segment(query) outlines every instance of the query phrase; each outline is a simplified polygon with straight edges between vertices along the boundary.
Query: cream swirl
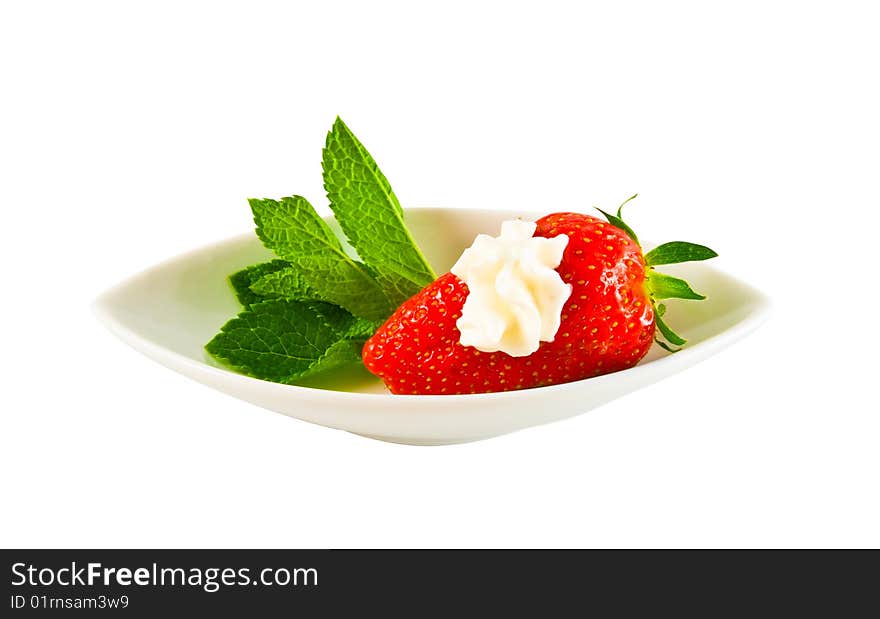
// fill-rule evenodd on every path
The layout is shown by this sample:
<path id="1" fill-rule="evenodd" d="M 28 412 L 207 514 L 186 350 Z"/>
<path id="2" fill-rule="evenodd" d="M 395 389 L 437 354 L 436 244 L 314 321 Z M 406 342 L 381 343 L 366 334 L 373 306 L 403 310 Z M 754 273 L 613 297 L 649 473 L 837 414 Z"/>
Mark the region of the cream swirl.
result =
<path id="1" fill-rule="evenodd" d="M 470 248 L 466 249 L 450 271 L 467 284 L 469 292 L 456 325 L 461 333 L 460 344 L 486 352 L 502 351 L 514 357 L 526 356 L 536 351 L 542 341 L 552 342 L 560 326 L 562 309 L 573 287 L 565 283 L 556 271 L 568 242 L 565 234 L 551 238 L 533 237 L 536 226 L 534 222 L 515 220 L 502 222 L 500 237 L 478 234 Z"/>

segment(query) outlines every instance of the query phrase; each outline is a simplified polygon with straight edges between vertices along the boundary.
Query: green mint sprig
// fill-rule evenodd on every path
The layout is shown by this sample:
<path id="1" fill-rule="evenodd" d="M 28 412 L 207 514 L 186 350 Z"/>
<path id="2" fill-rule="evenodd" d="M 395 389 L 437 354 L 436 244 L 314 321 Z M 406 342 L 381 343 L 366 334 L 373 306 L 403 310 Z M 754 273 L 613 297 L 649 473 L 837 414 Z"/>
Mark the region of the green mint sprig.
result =
<path id="1" fill-rule="evenodd" d="M 229 276 L 230 284 L 245 310 L 226 324 L 206 346 L 207 352 L 224 364 L 250 376 L 288 384 L 320 372 L 360 362 L 363 344 L 395 309 L 436 277 L 405 225 L 401 205 L 374 159 L 339 117 L 328 134 L 323 156 L 324 184 L 333 214 L 358 257 L 349 256 L 342 242 L 302 195 L 279 199 L 249 199 L 258 237 L 279 259 L 251 266 Z"/>
<path id="2" fill-rule="evenodd" d="M 433 281 L 436 276 L 405 226 L 402 208 L 390 185 L 370 155 L 341 119 L 337 118 L 332 129 L 328 134 L 323 154 L 323 179 L 331 207 L 341 228 L 363 260 L 376 271 L 376 278 L 390 299 L 395 308 Z"/>
<path id="3" fill-rule="evenodd" d="M 217 359 L 245 374 L 267 380 L 288 383 L 315 373 L 360 361 L 360 350 L 366 339 L 361 321 L 340 307 L 321 302 L 298 301 L 286 299 L 270 299 L 254 304 L 224 325 L 219 333 L 206 346 L 207 351 Z"/>

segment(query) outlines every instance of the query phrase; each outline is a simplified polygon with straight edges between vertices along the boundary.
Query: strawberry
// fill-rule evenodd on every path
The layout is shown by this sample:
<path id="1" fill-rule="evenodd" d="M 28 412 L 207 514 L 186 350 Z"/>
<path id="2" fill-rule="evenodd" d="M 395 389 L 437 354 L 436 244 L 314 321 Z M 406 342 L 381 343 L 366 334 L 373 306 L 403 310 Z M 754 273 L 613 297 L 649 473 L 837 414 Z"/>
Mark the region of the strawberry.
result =
<path id="1" fill-rule="evenodd" d="M 703 246 L 680 242 L 667 243 L 644 255 L 635 234 L 621 218 L 622 204 L 615 216 L 601 211 L 608 221 L 577 213 L 554 213 L 538 220 L 534 235 L 551 238 L 564 233 L 569 240 L 556 272 L 573 289 L 562 309 L 560 326 L 552 342 L 542 342 L 536 352 L 516 358 L 502 351 L 483 352 L 459 342 L 460 333 L 456 325 L 469 292 L 466 283 L 451 273 L 446 273 L 404 303 L 366 343 L 363 350 L 364 363 L 394 394 L 464 394 L 513 390 L 568 382 L 626 369 L 639 363 L 655 340 L 666 349 L 675 352 L 661 337 L 655 338 L 655 329 L 670 343 L 680 346 L 686 342 L 666 326 L 661 317 L 665 308 L 655 302 L 665 298 L 703 299 L 685 281 L 655 272 L 653 265 L 711 258 L 718 254 Z"/>

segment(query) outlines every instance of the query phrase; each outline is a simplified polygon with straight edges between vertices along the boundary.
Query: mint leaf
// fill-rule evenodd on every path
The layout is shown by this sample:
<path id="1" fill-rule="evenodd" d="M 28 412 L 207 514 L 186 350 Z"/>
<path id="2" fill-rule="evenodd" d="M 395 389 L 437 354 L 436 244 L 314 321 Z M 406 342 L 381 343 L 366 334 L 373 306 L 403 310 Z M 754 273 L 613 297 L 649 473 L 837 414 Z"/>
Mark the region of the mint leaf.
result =
<path id="1" fill-rule="evenodd" d="M 334 325 L 343 339 L 358 342 L 362 345 L 364 341 L 374 334 L 377 329 L 381 326 L 383 321 L 368 320 L 354 316 L 342 308 L 328 303 L 314 302 L 309 306 L 328 323 Z"/>
<path id="2" fill-rule="evenodd" d="M 706 298 L 692 290 L 689 284 L 684 280 L 651 270 L 648 272 L 648 282 L 653 299 L 657 300 L 671 298 L 675 298 L 695 300 L 702 300 Z"/>
<path id="3" fill-rule="evenodd" d="M 298 379 L 313 375 L 321 372 L 361 362 L 361 351 L 363 347 L 363 341 L 359 342 L 348 339 L 343 339 L 336 342 L 326 349 L 325 353 L 310 367 L 308 373 L 295 377 Z"/>
<path id="4" fill-rule="evenodd" d="M 234 290 L 239 301 L 243 306 L 247 307 L 254 303 L 260 302 L 267 296 L 273 296 L 255 292 L 250 288 L 254 283 L 270 273 L 276 272 L 289 266 L 288 262 L 281 260 L 272 260 L 272 261 L 255 265 L 248 267 L 229 276 L 229 280 Z"/>
<path id="5" fill-rule="evenodd" d="M 256 378 L 285 383 L 359 360 L 362 343 L 348 336 L 348 331 L 360 321 L 343 309 L 326 303 L 273 299 L 254 304 L 223 326 L 220 333 L 207 344 L 206 349 L 215 358 L 241 372 Z"/>
<path id="6" fill-rule="evenodd" d="M 650 266 L 705 260 L 713 258 L 719 255 L 713 250 L 704 246 L 687 242 L 676 241 L 663 244 L 648 252 L 645 256 L 646 263 Z"/>
<path id="7" fill-rule="evenodd" d="M 355 315 L 372 320 L 386 319 L 399 304 L 391 300 L 366 267 L 346 254 L 339 240 L 306 200 L 302 196 L 285 197 L 281 201 L 251 199 L 249 202 L 253 212 L 259 238 L 282 259 L 288 261 L 304 282 L 322 298 L 345 308 Z"/>
<path id="8" fill-rule="evenodd" d="M 279 261 L 283 263 L 283 268 L 268 273 L 251 283 L 250 288 L 251 293 L 264 297 L 275 298 L 279 297 L 297 300 L 321 300 L 321 296 L 306 282 L 303 276 L 296 267 L 291 267 L 289 262 Z"/>
<path id="9" fill-rule="evenodd" d="M 364 268 L 359 262 L 341 262 L 333 258 L 319 257 L 304 257 L 291 261 L 321 298 L 345 308 L 355 315 L 370 320 L 384 320 L 396 309 L 377 282 Z"/>
<path id="10" fill-rule="evenodd" d="M 354 340 L 363 342 L 370 337 L 382 326 L 382 322 L 370 321 L 359 318 L 355 318 L 354 322 L 349 327 L 346 333 L 345 337 Z"/>
<path id="11" fill-rule="evenodd" d="M 376 274 L 377 279 L 395 307 L 419 291 L 437 277 L 415 243 L 404 223 L 403 210 L 389 183 L 372 157 L 341 119 L 337 118 L 327 137 L 322 160 L 324 184 L 333 211 L 340 226 L 359 255 Z"/>
<path id="12" fill-rule="evenodd" d="M 280 201 L 269 199 L 248 199 L 249 204 L 252 210 L 257 228 L 256 233 L 266 246 L 272 249 L 283 258 L 284 254 L 303 255 L 326 252 L 344 254 L 341 244 L 327 224 L 317 213 L 307 200 L 301 196 L 283 197 Z"/>

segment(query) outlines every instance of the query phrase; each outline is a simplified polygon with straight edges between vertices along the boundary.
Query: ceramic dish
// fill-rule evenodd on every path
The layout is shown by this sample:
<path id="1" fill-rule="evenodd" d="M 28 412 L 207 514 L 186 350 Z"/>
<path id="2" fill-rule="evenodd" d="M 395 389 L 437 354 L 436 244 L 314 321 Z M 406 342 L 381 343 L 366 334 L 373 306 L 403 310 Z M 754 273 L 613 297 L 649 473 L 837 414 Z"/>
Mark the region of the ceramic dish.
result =
<path id="1" fill-rule="evenodd" d="M 750 286 L 701 262 L 664 267 L 665 272 L 685 278 L 708 299 L 702 302 L 674 301 L 666 322 L 689 339 L 687 347 L 671 355 L 655 347 L 636 367 L 612 374 L 561 385 L 501 393 L 443 396 L 401 396 L 388 394 L 380 381 L 361 368 L 339 373 L 297 387 L 254 379 L 223 368 L 205 353 L 203 346 L 240 308 L 226 279 L 231 272 L 271 257 L 252 232 L 179 256 L 134 276 L 102 294 L 95 302 L 95 313 L 111 331 L 140 352 L 171 369 L 234 397 L 302 420 L 386 441 L 423 445 L 435 445 L 475 441 L 574 416 L 689 367 L 735 342 L 754 329 L 767 316 L 767 297 Z M 406 210 L 407 225 L 438 274 L 446 271 L 478 233 L 496 233 L 502 221 L 518 217 L 535 220 L 541 213 L 427 208 Z"/>

